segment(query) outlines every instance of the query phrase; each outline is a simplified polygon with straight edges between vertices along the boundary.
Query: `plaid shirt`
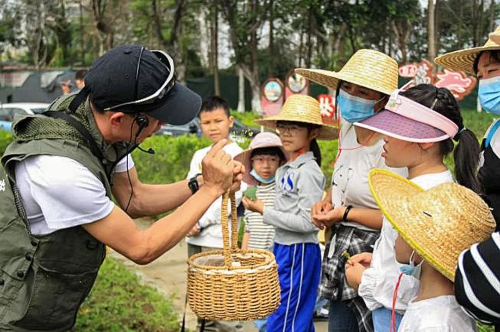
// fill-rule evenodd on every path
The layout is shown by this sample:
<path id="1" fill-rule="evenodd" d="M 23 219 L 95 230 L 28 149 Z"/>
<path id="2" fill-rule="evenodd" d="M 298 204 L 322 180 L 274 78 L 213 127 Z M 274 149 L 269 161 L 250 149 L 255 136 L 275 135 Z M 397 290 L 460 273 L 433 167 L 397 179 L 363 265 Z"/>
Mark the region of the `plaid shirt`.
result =
<path id="1" fill-rule="evenodd" d="M 373 327 L 371 313 L 366 307 L 363 300 L 359 297 L 354 289 L 348 285 L 345 279 L 345 270 L 346 258 L 342 256 L 342 252 L 347 251 L 351 256 L 363 252 L 372 252 L 374 244 L 380 234 L 379 232 L 372 232 L 338 224 L 332 226 L 332 235 L 330 240 L 326 246 L 322 264 L 322 270 L 321 281 L 319 289 L 320 295 L 334 301 L 346 301 L 346 304 L 354 310 L 358 319 L 359 331 L 373 331 Z"/>

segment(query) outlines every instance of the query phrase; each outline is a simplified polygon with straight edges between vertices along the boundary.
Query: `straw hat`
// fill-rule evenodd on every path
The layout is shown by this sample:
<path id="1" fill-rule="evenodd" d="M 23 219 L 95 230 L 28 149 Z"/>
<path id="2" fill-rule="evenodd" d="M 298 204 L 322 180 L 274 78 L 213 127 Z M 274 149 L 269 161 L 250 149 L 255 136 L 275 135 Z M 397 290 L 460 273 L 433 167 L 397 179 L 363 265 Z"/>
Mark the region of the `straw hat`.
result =
<path id="1" fill-rule="evenodd" d="M 287 98 L 284 105 L 277 115 L 266 117 L 259 120 L 255 120 L 255 122 L 269 128 L 275 130 L 277 121 L 291 121 L 314 124 L 322 126 L 319 132 L 317 139 L 328 140 L 334 139 L 338 137 L 338 129 L 331 125 L 325 124 L 322 119 L 319 102 L 314 98 L 307 95 L 295 94 Z"/>
<path id="2" fill-rule="evenodd" d="M 245 169 L 245 173 L 243 177 L 243 181 L 250 185 L 257 185 L 258 183 L 254 177 L 250 173 L 252 167 L 251 162 L 251 158 L 252 152 L 256 149 L 261 148 L 276 147 L 280 149 L 287 160 L 288 160 L 288 153 L 284 149 L 282 143 L 280 139 L 276 134 L 269 132 L 262 132 L 257 134 L 251 142 L 248 149 L 245 150 L 234 157 L 233 159 L 240 162 L 244 165 Z"/>
<path id="3" fill-rule="evenodd" d="M 336 90 L 340 80 L 352 83 L 389 95 L 398 87 L 398 64 L 394 59 L 378 51 L 366 49 L 361 49 L 352 56 L 340 71 L 336 72 L 326 70 L 298 68 L 294 72 L 299 74 L 310 80 L 334 90 Z"/>
<path id="4" fill-rule="evenodd" d="M 495 31 L 489 34 L 489 38 L 484 46 L 465 49 L 460 50 L 444 54 L 434 59 L 435 63 L 451 69 L 457 70 L 461 70 L 471 74 L 475 74 L 473 67 L 475 60 L 479 54 L 484 51 L 500 50 L 500 25 Z"/>
<path id="5" fill-rule="evenodd" d="M 474 192 L 456 183 L 445 183 L 426 191 L 408 180 L 389 171 L 380 169 L 373 169 L 369 175 L 369 185 L 374 198 L 388 220 L 411 247 L 430 264 L 446 277 L 453 281 L 459 255 L 463 251 L 475 243 L 481 242 L 489 238 L 495 229 L 495 221 L 486 203 Z"/>

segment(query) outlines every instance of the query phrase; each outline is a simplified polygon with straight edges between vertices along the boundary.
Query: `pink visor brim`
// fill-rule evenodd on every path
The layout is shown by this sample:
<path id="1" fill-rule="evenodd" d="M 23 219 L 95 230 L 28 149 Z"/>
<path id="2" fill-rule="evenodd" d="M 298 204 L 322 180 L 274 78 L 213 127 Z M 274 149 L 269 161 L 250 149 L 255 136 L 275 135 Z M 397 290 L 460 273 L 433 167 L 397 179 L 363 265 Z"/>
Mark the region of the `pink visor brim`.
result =
<path id="1" fill-rule="evenodd" d="M 447 134 L 440 130 L 429 125 L 405 117 L 396 113 L 386 110 L 384 110 L 371 117 L 360 122 L 355 123 L 356 126 L 364 128 L 392 137 L 402 140 L 417 143 L 438 142 L 450 138 Z"/>

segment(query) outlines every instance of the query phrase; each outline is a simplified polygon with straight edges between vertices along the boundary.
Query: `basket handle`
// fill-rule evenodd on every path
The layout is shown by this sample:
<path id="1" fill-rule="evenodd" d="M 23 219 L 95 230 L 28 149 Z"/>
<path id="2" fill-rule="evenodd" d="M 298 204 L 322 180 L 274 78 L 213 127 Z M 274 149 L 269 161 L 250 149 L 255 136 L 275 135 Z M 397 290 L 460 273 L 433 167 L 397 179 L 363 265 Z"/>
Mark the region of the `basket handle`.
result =
<path id="1" fill-rule="evenodd" d="M 222 200 L 221 213 L 221 222 L 223 237 L 223 245 L 224 259 L 226 268 L 231 269 L 232 265 L 231 252 L 238 250 L 237 241 L 238 236 L 237 223 L 237 214 L 235 194 L 228 191 L 223 194 Z M 227 204 L 229 198 L 231 201 L 231 245 L 229 242 L 228 209 Z"/>

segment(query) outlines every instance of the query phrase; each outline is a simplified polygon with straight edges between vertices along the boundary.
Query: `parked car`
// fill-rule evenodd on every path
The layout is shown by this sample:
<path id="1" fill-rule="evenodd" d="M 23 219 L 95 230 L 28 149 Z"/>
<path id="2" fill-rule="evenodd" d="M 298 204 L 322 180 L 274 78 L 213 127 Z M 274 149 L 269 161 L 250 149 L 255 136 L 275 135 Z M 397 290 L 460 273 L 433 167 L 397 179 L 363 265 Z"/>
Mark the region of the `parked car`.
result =
<path id="1" fill-rule="evenodd" d="M 25 103 L 10 103 L 0 104 L 0 130 L 5 130 L 10 131 L 12 126 L 12 122 L 16 114 L 37 114 L 41 113 L 47 109 L 50 104 L 48 103 L 37 103 L 27 102 Z"/>
<path id="2" fill-rule="evenodd" d="M 164 124 L 161 128 L 157 133 L 158 134 L 173 136 L 178 136 L 188 134 L 193 134 L 199 137 L 203 136 L 202 135 L 201 126 L 199 118 L 196 118 L 187 124 L 183 125 L 176 125 Z M 248 127 L 239 121 L 235 119 L 233 126 L 230 131 L 230 134 L 235 137 L 245 137 L 251 139 L 261 131 L 258 129 Z"/>

